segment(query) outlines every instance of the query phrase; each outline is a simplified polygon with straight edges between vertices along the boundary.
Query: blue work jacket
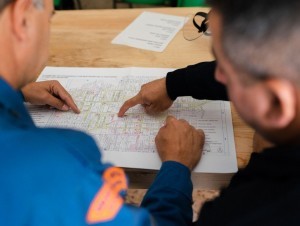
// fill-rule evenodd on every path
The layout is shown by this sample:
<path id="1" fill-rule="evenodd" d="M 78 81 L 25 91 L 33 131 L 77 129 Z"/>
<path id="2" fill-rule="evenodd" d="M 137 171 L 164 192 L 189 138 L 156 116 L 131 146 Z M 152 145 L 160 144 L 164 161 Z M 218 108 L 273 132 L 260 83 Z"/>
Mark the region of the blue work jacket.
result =
<path id="1" fill-rule="evenodd" d="M 72 226 L 93 225 L 109 225 L 136 226 L 159 225 L 163 226 L 174 225 L 190 225 L 192 220 L 192 185 L 188 168 L 176 162 L 164 162 L 154 182 L 146 194 L 142 203 L 142 207 L 135 207 L 124 203 L 123 197 L 127 187 L 127 180 L 123 170 L 101 162 L 101 154 L 93 139 L 84 133 L 73 130 L 52 128 L 40 128 L 36 127 L 23 103 L 22 95 L 10 87 L 4 80 L 0 79 L 0 217 L 0 225 L 22 225 L 41 226 L 68 225 Z"/>

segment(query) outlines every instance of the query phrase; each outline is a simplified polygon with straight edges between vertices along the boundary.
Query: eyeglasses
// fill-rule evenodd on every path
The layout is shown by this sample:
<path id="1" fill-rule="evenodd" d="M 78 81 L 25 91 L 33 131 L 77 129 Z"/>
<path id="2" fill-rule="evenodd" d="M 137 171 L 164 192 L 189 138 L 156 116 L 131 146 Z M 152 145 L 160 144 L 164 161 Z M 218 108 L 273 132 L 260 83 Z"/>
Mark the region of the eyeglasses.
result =
<path id="1" fill-rule="evenodd" d="M 183 36 L 186 40 L 191 41 L 195 40 L 204 34 L 204 35 L 209 36 L 211 35 L 211 33 L 208 26 L 208 17 L 209 13 L 202 12 L 198 12 L 194 15 L 185 17 L 187 18 L 183 27 Z M 194 19 L 189 19 L 192 17 Z"/>

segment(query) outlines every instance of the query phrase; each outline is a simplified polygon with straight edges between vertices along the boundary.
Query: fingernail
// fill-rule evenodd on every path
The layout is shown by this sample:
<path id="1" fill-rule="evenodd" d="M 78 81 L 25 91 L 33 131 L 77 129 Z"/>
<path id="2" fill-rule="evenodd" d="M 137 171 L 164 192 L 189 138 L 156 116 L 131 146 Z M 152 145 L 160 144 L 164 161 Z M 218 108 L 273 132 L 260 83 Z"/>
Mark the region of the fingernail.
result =
<path id="1" fill-rule="evenodd" d="M 77 105 L 76 104 L 76 109 L 79 114 L 81 112 Z"/>
<path id="2" fill-rule="evenodd" d="M 69 107 L 68 106 L 64 104 L 62 107 L 63 112 L 64 111 L 68 111 L 69 109 Z"/>

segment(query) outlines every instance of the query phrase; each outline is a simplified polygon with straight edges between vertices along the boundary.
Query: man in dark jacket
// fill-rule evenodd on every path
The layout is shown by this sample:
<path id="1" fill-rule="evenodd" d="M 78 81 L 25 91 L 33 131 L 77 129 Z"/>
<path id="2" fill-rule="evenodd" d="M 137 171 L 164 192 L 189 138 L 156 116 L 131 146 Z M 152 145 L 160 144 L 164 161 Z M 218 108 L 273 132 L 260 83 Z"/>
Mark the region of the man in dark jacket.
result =
<path id="1" fill-rule="evenodd" d="M 210 0 L 213 8 L 209 18 L 209 25 L 212 32 L 212 49 L 217 62 L 202 63 L 169 73 L 166 78 L 154 81 L 143 86 L 137 95 L 124 103 L 119 112 L 120 117 L 130 108 L 138 104 L 143 104 L 147 113 L 154 113 L 162 111 L 170 107 L 175 99 L 180 96 L 192 96 L 199 99 L 224 100 L 230 100 L 243 119 L 268 141 L 274 143 L 274 147 L 265 149 L 261 154 L 253 153 L 247 167 L 239 171 L 232 179 L 228 187 L 222 191 L 219 197 L 205 204 L 202 209 L 197 224 L 202 225 L 300 225 L 300 216 L 298 212 L 300 208 L 300 75 L 300 2 L 296 0 L 222 0 Z"/>

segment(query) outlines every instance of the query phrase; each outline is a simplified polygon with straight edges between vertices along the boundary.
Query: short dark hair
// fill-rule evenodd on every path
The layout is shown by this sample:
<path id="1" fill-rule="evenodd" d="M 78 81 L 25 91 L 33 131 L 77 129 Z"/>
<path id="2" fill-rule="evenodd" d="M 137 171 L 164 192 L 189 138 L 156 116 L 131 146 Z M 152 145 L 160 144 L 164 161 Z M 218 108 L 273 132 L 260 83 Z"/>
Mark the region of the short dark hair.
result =
<path id="1" fill-rule="evenodd" d="M 14 1 L 12 0 L 0 0 L 0 12 L 10 3 Z"/>
<path id="2" fill-rule="evenodd" d="M 279 76 L 287 78 L 294 81 L 300 82 L 300 0 L 208 0 L 207 2 L 221 15 L 222 21 L 222 42 L 225 54 L 234 65 L 248 73 L 257 77 L 272 76 Z"/>

